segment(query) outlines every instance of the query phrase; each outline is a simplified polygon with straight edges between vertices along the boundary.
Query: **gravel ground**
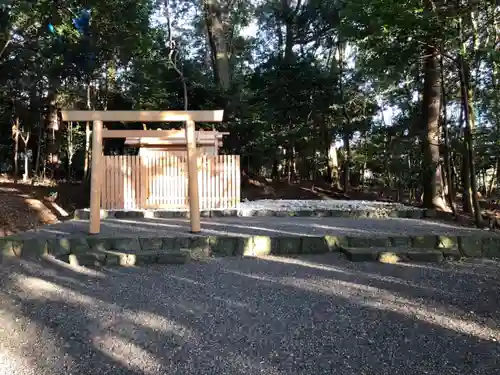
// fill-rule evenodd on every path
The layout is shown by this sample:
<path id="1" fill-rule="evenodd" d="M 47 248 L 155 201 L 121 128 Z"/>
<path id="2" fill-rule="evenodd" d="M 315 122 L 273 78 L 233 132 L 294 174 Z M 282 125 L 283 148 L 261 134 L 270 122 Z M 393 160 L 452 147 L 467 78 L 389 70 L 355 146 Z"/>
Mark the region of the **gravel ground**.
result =
<path id="1" fill-rule="evenodd" d="M 263 210 L 279 211 L 322 210 L 337 210 L 341 211 L 356 210 L 374 211 L 381 210 L 419 210 L 419 208 L 412 206 L 408 206 L 401 203 L 395 202 L 366 201 L 360 200 L 336 200 L 332 199 L 322 200 L 297 200 L 264 199 L 260 200 L 242 200 L 239 207 L 240 211 Z M 116 209 L 113 211 L 127 211 L 130 209 Z M 148 211 L 154 211 L 154 209 L 148 209 Z"/>
<path id="2" fill-rule="evenodd" d="M 329 217 L 321 218 L 299 217 L 224 217 L 202 219 L 201 224 L 202 231 L 201 235 L 231 236 L 244 237 L 256 235 L 279 236 L 313 236 L 336 235 L 370 236 L 377 235 L 383 236 L 398 235 L 421 235 L 444 234 L 455 235 L 476 233 L 480 234 L 491 235 L 496 232 L 464 227 L 459 227 L 449 223 L 435 222 L 428 220 L 393 218 L 378 219 L 360 218 L 339 218 Z M 190 235 L 190 224 L 188 219 L 175 219 L 107 219 L 101 221 L 101 237 L 163 236 L 185 236 Z M 24 232 L 15 236 L 20 238 L 82 236 L 88 233 L 88 221 L 82 220 L 73 220 L 45 226 L 36 231 Z"/>
<path id="3" fill-rule="evenodd" d="M 263 210 L 282 211 L 305 210 L 361 210 L 372 211 L 388 209 L 397 210 L 417 210 L 419 209 L 412 206 L 407 206 L 400 203 L 394 203 L 373 201 L 351 200 L 276 200 L 267 199 L 251 201 L 247 200 L 240 203 L 240 210 Z"/>
<path id="4" fill-rule="evenodd" d="M 436 375 L 459 374 L 497 374 L 500 365 L 499 264 L 489 261 L 435 265 L 390 265 L 349 263 L 336 254 L 306 258 L 224 259 L 207 264 L 139 269 L 115 269 L 92 271 L 66 266 L 53 261 L 44 265 L 29 263 L 4 264 L 0 269 L 0 374 L 12 375 L 123 374 L 269 374 L 339 374 L 346 375 L 421 374 Z"/>

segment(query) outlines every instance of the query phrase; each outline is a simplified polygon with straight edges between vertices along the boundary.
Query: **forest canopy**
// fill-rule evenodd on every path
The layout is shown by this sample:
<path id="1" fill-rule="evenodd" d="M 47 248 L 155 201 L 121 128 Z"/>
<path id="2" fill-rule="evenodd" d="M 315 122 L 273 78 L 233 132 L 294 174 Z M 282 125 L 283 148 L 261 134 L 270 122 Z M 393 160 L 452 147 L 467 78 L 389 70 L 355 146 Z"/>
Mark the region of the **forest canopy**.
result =
<path id="1" fill-rule="evenodd" d="M 498 186 L 500 136 L 500 92 L 498 88 L 500 51 L 500 8 L 496 1 L 458 0 L 159 0 L 57 1 L 4 0 L 0 2 L 0 170 L 33 179 L 45 175 L 69 179 L 88 178 L 91 123 L 62 123 L 57 113 L 61 109 L 116 110 L 121 109 L 225 109 L 225 120 L 217 129 L 230 132 L 223 147 L 226 153 L 241 155 L 244 174 L 290 181 L 323 181 L 345 191 L 362 186 L 385 186 L 421 200 L 425 207 L 451 210 L 458 195 L 465 211 L 479 216 L 478 194 L 493 195 Z M 127 152 L 119 142 L 104 144 L 106 153 Z M 88 26 L 79 23 L 85 10 L 89 11 Z M 135 127 L 141 124 L 112 124 L 116 127 Z"/>

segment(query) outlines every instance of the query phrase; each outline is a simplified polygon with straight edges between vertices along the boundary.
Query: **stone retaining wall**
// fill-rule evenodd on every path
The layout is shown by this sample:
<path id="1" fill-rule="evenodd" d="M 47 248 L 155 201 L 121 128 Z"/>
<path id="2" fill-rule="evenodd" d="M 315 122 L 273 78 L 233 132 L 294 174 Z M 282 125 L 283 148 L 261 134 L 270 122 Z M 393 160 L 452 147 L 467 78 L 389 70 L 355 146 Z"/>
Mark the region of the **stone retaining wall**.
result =
<path id="1" fill-rule="evenodd" d="M 185 250 L 210 256 L 253 256 L 273 254 L 279 255 L 296 254 L 319 254 L 353 248 L 385 248 L 389 251 L 398 248 L 438 250 L 442 252 L 444 256 L 451 255 L 455 256 L 496 258 L 500 256 L 500 236 L 491 236 L 487 237 L 475 235 L 449 236 L 428 235 L 428 236 L 361 237 L 327 236 L 307 237 L 303 236 L 287 237 L 254 236 L 250 237 L 230 237 L 226 236 L 145 238 L 138 237 L 118 238 L 99 238 L 90 236 L 75 238 L 14 240 L 6 238 L 0 239 L 0 248 L 2 257 L 38 258 L 45 255 L 64 256 L 71 254 L 79 254 L 101 252 L 139 253 L 147 251 L 173 252 Z"/>

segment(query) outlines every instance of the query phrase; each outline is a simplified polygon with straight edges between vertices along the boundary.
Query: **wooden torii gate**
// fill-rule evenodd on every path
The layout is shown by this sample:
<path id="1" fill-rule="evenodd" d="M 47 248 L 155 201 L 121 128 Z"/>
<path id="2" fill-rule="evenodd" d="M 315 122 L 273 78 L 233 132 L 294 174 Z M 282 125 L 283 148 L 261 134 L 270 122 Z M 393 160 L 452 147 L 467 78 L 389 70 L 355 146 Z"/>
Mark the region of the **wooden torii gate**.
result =
<path id="1" fill-rule="evenodd" d="M 92 137 L 91 183 L 89 234 L 100 234 L 101 187 L 102 187 L 104 160 L 102 145 L 102 138 L 127 138 L 131 137 L 144 138 L 151 137 L 161 139 L 168 139 L 169 130 L 113 130 L 103 129 L 103 122 L 139 122 L 143 123 L 154 122 L 185 122 L 187 153 L 188 185 L 189 205 L 191 232 L 196 233 L 200 232 L 200 212 L 199 205 L 197 155 L 195 133 L 195 122 L 222 122 L 223 116 L 223 110 L 203 111 L 96 111 L 74 110 L 61 110 L 63 121 L 82 122 L 93 122 Z"/>

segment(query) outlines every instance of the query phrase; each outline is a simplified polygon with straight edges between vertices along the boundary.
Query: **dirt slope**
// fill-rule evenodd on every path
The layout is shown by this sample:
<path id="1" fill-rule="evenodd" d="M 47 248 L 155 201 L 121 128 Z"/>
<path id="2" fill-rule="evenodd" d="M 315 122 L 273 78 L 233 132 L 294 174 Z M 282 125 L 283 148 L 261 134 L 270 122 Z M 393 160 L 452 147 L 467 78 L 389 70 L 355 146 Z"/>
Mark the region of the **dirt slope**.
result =
<path id="1" fill-rule="evenodd" d="M 42 225 L 51 224 L 70 218 L 76 208 L 88 206 L 85 201 L 86 194 L 84 192 L 84 188 L 80 185 L 63 184 L 56 187 L 46 186 L 32 186 L 31 184 L 17 183 L 8 179 L 0 179 L 0 237 L 10 235 L 19 232 L 37 228 Z M 53 195 L 57 191 L 57 197 L 54 202 L 51 202 Z"/>

